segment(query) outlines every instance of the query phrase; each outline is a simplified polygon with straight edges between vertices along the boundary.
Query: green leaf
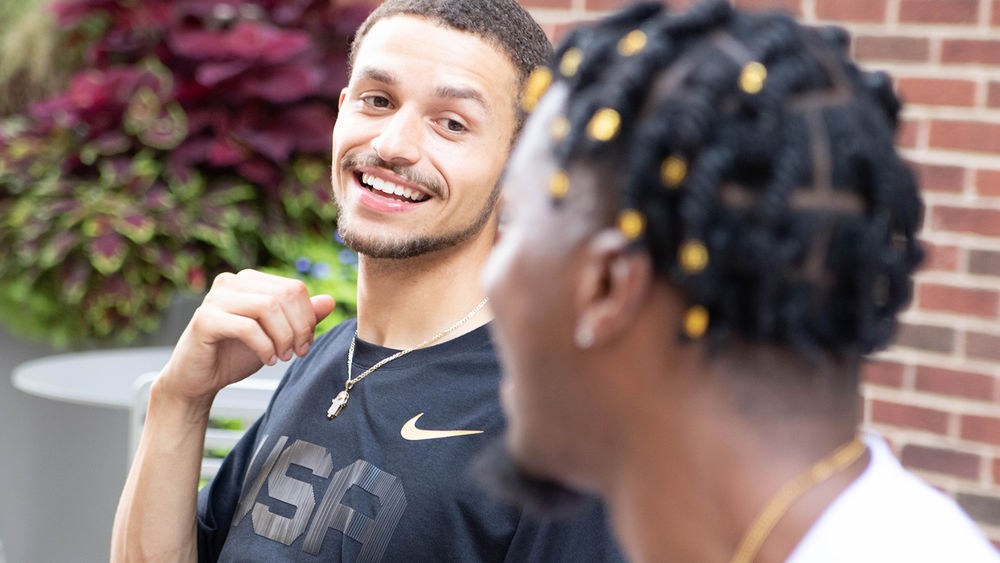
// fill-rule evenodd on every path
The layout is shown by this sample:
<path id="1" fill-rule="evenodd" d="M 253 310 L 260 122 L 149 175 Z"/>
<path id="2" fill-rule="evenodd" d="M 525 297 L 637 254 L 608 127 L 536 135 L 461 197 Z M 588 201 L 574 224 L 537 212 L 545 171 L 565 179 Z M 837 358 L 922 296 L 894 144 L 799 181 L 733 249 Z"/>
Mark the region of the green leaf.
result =
<path id="1" fill-rule="evenodd" d="M 145 244 L 151 239 L 155 232 L 155 223 L 153 219 L 148 216 L 138 212 L 133 212 L 124 216 L 115 218 L 113 222 L 116 230 L 137 244 Z"/>
<path id="2" fill-rule="evenodd" d="M 188 130 L 187 116 L 179 104 L 172 103 L 155 119 L 143 130 L 138 135 L 139 139 L 148 146 L 163 150 L 170 150 L 175 148 L 187 138 Z"/>
<path id="3" fill-rule="evenodd" d="M 204 199 L 206 203 L 221 206 L 254 199 L 258 195 L 251 185 L 244 183 L 236 183 L 212 188 L 205 194 Z"/>
<path id="4" fill-rule="evenodd" d="M 132 135 L 139 135 L 151 127 L 157 118 L 161 115 L 162 107 L 160 99 L 156 92 L 146 86 L 140 88 L 135 92 L 130 100 L 123 117 L 123 126 L 125 131 Z"/>
<path id="5" fill-rule="evenodd" d="M 127 254 L 128 250 L 124 237 L 115 232 L 108 232 L 93 239 L 87 243 L 87 253 L 94 268 L 102 274 L 109 275 L 118 271 L 121 267 Z"/>
<path id="6" fill-rule="evenodd" d="M 80 239 L 79 234 L 73 231 L 58 232 L 49 239 L 43 243 L 38 254 L 38 267 L 48 269 L 62 262 L 69 253 L 79 245 Z"/>

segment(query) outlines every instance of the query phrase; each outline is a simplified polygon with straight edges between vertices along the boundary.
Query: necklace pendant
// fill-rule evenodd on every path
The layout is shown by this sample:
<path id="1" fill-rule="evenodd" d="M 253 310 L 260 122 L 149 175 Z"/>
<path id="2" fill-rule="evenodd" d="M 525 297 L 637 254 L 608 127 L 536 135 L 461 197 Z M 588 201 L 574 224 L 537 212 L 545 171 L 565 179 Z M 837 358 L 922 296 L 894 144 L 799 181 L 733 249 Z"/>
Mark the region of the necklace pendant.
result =
<path id="1" fill-rule="evenodd" d="M 345 390 L 339 393 L 333 400 L 327 414 L 328 419 L 332 420 L 339 415 L 346 405 L 349 399 L 349 393 Z"/>

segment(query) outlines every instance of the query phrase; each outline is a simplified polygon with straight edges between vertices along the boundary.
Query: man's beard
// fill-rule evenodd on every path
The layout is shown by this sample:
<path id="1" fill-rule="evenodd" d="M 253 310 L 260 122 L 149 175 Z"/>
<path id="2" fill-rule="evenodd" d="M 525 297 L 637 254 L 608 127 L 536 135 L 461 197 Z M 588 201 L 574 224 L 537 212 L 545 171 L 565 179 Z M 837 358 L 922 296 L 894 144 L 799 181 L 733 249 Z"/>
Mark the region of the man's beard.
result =
<path id="1" fill-rule="evenodd" d="M 367 236 L 352 229 L 349 221 L 341 221 L 338 226 L 341 237 L 347 247 L 360 254 L 374 258 L 389 259 L 406 259 L 453 247 L 471 238 L 482 231 L 489 220 L 500 195 L 500 186 L 497 182 L 479 214 L 467 225 L 452 231 L 431 236 L 421 235 L 413 235 L 404 239 L 390 240 Z M 426 177 L 407 166 L 391 164 L 373 153 L 356 155 L 345 155 L 340 162 L 341 171 L 349 172 L 361 166 L 369 166 L 383 168 L 425 189 L 433 195 L 439 197 L 443 195 L 444 190 L 436 180 Z M 340 203 L 335 199 L 339 219 L 341 211 Z"/>
<path id="2" fill-rule="evenodd" d="M 503 439 L 498 439 L 486 447 L 476 458 L 471 465 L 469 470 L 472 477 L 483 489 L 499 500 L 515 505 L 534 517 L 544 519 L 559 519 L 574 516 L 595 505 L 597 499 L 566 487 L 556 481 L 533 476 L 520 467 L 508 450 Z"/>

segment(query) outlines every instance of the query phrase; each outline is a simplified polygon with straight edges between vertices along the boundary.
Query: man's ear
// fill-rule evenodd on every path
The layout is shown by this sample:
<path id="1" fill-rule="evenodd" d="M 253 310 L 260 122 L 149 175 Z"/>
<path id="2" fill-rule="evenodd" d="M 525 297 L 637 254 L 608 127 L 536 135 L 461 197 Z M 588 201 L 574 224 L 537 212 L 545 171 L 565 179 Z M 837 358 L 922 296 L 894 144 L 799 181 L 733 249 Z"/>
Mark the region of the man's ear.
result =
<path id="1" fill-rule="evenodd" d="M 614 340 L 623 334 L 634 322 L 652 287 L 653 268 L 649 253 L 629 248 L 629 243 L 617 228 L 607 228 L 586 242 L 575 302 L 577 312 L 576 341 L 581 348 L 601 345 Z"/>

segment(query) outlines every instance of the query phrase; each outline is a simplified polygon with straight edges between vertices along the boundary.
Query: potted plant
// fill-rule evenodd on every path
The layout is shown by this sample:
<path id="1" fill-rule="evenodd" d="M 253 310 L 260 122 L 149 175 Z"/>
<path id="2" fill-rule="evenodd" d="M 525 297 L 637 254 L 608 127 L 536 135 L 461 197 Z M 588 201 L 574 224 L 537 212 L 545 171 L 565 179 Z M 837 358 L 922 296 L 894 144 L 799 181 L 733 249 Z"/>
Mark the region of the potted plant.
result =
<path id="1" fill-rule="evenodd" d="M 346 79 L 348 39 L 371 8 L 365 4 L 338 4 L 325 0 L 143 0 L 74 0 L 54 4 L 62 44 L 83 62 L 62 93 L 36 103 L 27 112 L 0 120 L 0 317 L 14 333 L 66 346 L 110 339 L 128 341 L 155 328 L 175 292 L 202 292 L 216 272 L 254 267 L 292 273 L 296 260 L 325 246 L 323 261 L 337 258 L 325 283 L 343 287 L 337 319 L 353 312 L 352 258 L 335 239 L 335 212 L 329 188 L 330 135 L 339 93 Z"/>

